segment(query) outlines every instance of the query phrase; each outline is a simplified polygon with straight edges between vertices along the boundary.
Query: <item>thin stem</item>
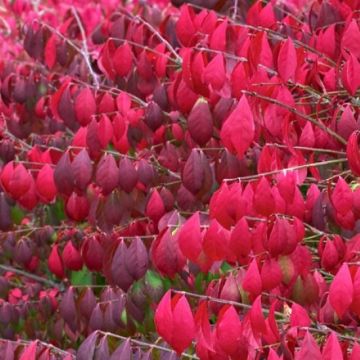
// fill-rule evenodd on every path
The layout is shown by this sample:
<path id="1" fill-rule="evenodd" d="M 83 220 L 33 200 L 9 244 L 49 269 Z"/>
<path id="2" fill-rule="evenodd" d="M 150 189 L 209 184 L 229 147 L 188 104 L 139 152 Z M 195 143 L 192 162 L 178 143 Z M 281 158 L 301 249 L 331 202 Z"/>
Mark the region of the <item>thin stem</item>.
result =
<path id="1" fill-rule="evenodd" d="M 347 158 L 342 158 L 340 159 L 335 159 L 319 162 L 317 162 L 295 166 L 283 169 L 260 173 L 259 174 L 240 177 L 234 178 L 223 179 L 223 181 L 229 182 L 232 181 L 244 181 L 257 179 L 264 176 L 274 175 L 277 174 L 282 173 L 286 174 L 289 171 L 297 170 L 302 169 L 313 167 L 329 165 L 330 164 L 335 164 L 340 163 L 347 162 Z"/>
<path id="2" fill-rule="evenodd" d="M 134 19 L 139 21 L 147 27 L 149 28 L 152 33 L 156 36 L 157 36 L 160 41 L 161 42 L 165 44 L 168 49 L 174 56 L 177 62 L 180 64 L 182 63 L 182 59 L 171 45 L 155 28 L 149 23 L 145 20 L 139 16 L 135 16 Z"/>
<path id="3" fill-rule="evenodd" d="M 61 290 L 63 289 L 63 288 L 62 284 L 56 283 L 51 280 L 43 278 L 34 274 L 29 273 L 11 266 L 7 265 L 0 265 L 0 269 L 4 270 L 5 271 L 12 272 L 17 274 L 28 278 L 40 283 L 42 283 L 46 285 L 51 287 L 55 287 Z"/>
<path id="4" fill-rule="evenodd" d="M 235 21 L 236 21 L 237 17 L 238 5 L 238 0 L 234 0 L 234 10 L 232 16 L 232 20 Z"/>
<path id="5" fill-rule="evenodd" d="M 162 53 L 151 48 L 149 46 L 143 45 L 134 41 L 129 40 L 124 38 L 110 37 L 108 38 L 110 39 L 125 42 L 129 43 L 129 44 L 142 49 L 150 52 L 154 54 L 159 56 L 163 56 L 167 57 L 170 61 L 173 61 L 176 65 L 178 64 L 176 60 L 175 60 L 167 53 Z"/>
<path id="6" fill-rule="evenodd" d="M 315 119 L 307 115 L 300 112 L 294 108 L 275 99 L 260 94 L 252 91 L 242 90 L 242 93 L 251 96 L 267 101 L 271 103 L 282 107 L 286 109 L 295 115 L 299 116 L 306 120 L 310 122 L 321 129 L 326 132 L 341 143 L 341 144 L 346 145 L 347 143 L 345 139 L 339 135 L 337 133 Z"/>
<path id="7" fill-rule="evenodd" d="M 227 305 L 233 305 L 233 306 L 242 308 L 247 310 L 251 310 L 252 306 L 252 305 L 242 303 L 223 299 L 216 298 L 211 296 L 203 295 L 195 293 L 185 291 L 181 290 L 177 290 L 171 289 L 172 292 L 203 300 L 222 304 Z M 284 314 L 279 312 L 275 312 L 275 315 L 280 316 L 278 317 L 284 318 Z M 263 307 L 262 311 L 266 314 L 269 314 L 271 310 L 265 309 Z"/>
<path id="8" fill-rule="evenodd" d="M 340 333 L 335 331 L 335 330 L 329 328 L 328 326 L 320 324 L 322 325 L 319 326 L 323 327 L 323 329 L 311 327 L 301 327 L 298 329 L 302 330 L 306 330 L 308 331 L 322 334 L 327 335 L 332 332 L 334 332 L 339 338 L 350 341 L 357 342 L 358 342 L 358 338 L 352 336 L 340 334 Z"/>
<path id="9" fill-rule="evenodd" d="M 86 36 L 84 28 L 78 14 L 77 10 L 73 7 L 72 6 L 71 10 L 75 18 L 77 23 L 80 30 L 82 41 L 82 46 L 83 48 L 81 52 L 80 52 L 83 57 L 95 84 L 97 90 L 100 87 L 98 77 L 95 73 L 90 62 L 90 57 L 88 48 L 86 40 Z"/>
<path id="10" fill-rule="evenodd" d="M 64 356 L 69 356 L 69 355 L 74 359 L 75 359 L 75 355 L 71 354 L 71 353 L 61 349 L 53 345 L 42 341 L 36 340 L 34 340 L 43 346 L 50 349 L 55 353 L 57 353 Z M 15 344 L 15 345 L 20 343 L 26 345 L 30 345 L 32 341 L 20 339 L 16 340 L 12 340 L 1 338 L 0 337 L 0 342 L 9 342 Z"/>
<path id="11" fill-rule="evenodd" d="M 228 18 L 229 22 L 236 26 L 241 26 L 257 32 L 265 32 L 270 37 L 275 40 L 283 40 L 287 38 L 287 35 L 281 33 L 271 29 L 260 26 L 255 26 L 239 22 L 229 18 L 225 15 L 217 11 L 213 10 L 218 18 Z M 332 59 L 321 52 L 312 47 L 307 44 L 295 39 L 293 39 L 294 44 L 307 50 L 312 53 L 316 54 L 321 58 L 326 59 L 329 64 L 336 66 L 336 63 Z M 205 8 L 199 5 L 188 3 L 188 5 L 198 9 L 204 10 Z"/>
<path id="12" fill-rule="evenodd" d="M 173 350 L 172 349 L 152 343 L 150 343 L 135 339 L 126 337 L 116 334 L 99 330 L 98 329 L 97 333 L 102 334 L 100 335 L 111 337 L 125 341 L 129 340 L 132 343 L 141 347 L 143 347 L 151 349 L 157 349 L 161 351 L 171 352 L 172 354 Z M 196 355 L 192 355 L 185 352 L 181 354 L 181 356 L 189 359 L 200 359 Z"/>
<path id="13" fill-rule="evenodd" d="M 309 151 L 322 153 L 326 153 L 340 155 L 346 155 L 346 153 L 347 152 L 328 149 L 316 148 L 300 146 L 294 146 L 293 148 L 297 150 Z M 290 148 L 286 145 L 279 144 L 275 143 L 268 143 L 265 145 L 288 149 Z"/>

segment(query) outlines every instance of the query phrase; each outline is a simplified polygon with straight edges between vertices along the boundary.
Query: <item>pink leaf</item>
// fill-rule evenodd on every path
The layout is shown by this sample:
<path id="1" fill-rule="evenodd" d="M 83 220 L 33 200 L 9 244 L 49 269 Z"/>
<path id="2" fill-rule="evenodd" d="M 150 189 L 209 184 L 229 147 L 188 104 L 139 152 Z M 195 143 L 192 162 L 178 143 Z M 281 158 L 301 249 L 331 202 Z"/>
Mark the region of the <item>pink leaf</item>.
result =
<path id="1" fill-rule="evenodd" d="M 278 56 L 278 71 L 282 79 L 286 82 L 290 80 L 293 82 L 295 81 L 295 77 L 297 66 L 297 56 L 295 48 L 292 39 L 289 37 L 286 41 L 281 44 L 280 49 Z"/>
<path id="2" fill-rule="evenodd" d="M 173 310 L 173 334 L 171 346 L 175 349 L 178 354 L 181 354 L 191 343 L 195 336 L 195 324 L 193 315 L 190 307 L 186 298 L 183 294 L 176 304 Z"/>
<path id="3" fill-rule="evenodd" d="M 128 42 L 124 42 L 124 44 L 118 47 L 115 52 L 114 54 L 113 61 L 113 65 L 116 72 L 118 76 L 122 77 L 126 76 L 130 73 L 132 66 L 132 51 L 130 46 Z"/>
<path id="4" fill-rule="evenodd" d="M 179 231 L 179 245 L 182 252 L 186 257 L 194 262 L 196 262 L 202 250 L 202 238 L 200 228 L 200 221 L 199 212 L 195 212 L 181 227 Z"/>
<path id="5" fill-rule="evenodd" d="M 253 117 L 252 112 L 248 103 L 247 99 L 244 94 L 238 103 L 236 107 L 227 119 L 222 127 L 220 135 L 222 141 L 229 151 L 237 154 L 239 158 L 242 158 L 254 139 L 255 133 L 255 126 Z"/>
<path id="6" fill-rule="evenodd" d="M 342 350 L 337 337 L 335 333 L 331 331 L 331 333 L 327 339 L 322 351 L 322 360 L 342 360 L 344 359 Z"/>
<path id="7" fill-rule="evenodd" d="M 295 360 L 307 360 L 311 359 L 314 360 L 322 360 L 320 349 L 312 335 L 308 332 L 307 332 L 301 344 L 300 350 L 295 354 Z"/>
<path id="8" fill-rule="evenodd" d="M 330 286 L 329 293 L 329 300 L 331 305 L 338 315 L 341 318 L 348 309 L 351 304 L 353 300 L 353 294 L 354 290 L 351 275 L 347 263 L 344 263 L 338 271 L 332 282 Z"/>

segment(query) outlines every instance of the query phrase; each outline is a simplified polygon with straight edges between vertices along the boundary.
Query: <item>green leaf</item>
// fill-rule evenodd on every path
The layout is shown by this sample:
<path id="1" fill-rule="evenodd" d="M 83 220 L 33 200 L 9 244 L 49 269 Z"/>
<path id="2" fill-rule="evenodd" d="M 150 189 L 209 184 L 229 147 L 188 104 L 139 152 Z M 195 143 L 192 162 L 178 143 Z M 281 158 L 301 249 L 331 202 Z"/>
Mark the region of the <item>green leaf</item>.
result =
<path id="1" fill-rule="evenodd" d="M 146 284 L 147 284 L 153 288 L 161 287 L 163 286 L 163 282 L 160 276 L 155 272 L 151 270 L 148 270 L 145 276 L 145 280 Z"/>
<path id="2" fill-rule="evenodd" d="M 74 285 L 92 285 L 92 275 L 86 267 L 83 267 L 83 269 L 79 271 L 72 271 L 71 276 L 71 284 Z"/>
<path id="3" fill-rule="evenodd" d="M 64 208 L 64 204 L 62 200 L 58 199 L 54 204 L 48 207 L 47 215 L 47 219 L 46 220 L 50 223 L 58 224 L 63 220 L 66 218 Z"/>
<path id="4" fill-rule="evenodd" d="M 16 224 L 20 224 L 25 215 L 24 211 L 19 207 L 17 206 L 15 206 L 11 208 L 11 215 L 12 221 Z"/>
<path id="5" fill-rule="evenodd" d="M 124 309 L 121 315 L 121 320 L 126 326 L 127 324 L 127 320 L 128 322 L 127 317 L 127 313 L 125 309 Z"/>
<path id="6" fill-rule="evenodd" d="M 232 270 L 233 267 L 228 263 L 226 261 L 222 263 L 221 267 L 221 271 L 224 273 L 226 273 Z"/>
<path id="7" fill-rule="evenodd" d="M 195 280 L 195 288 L 198 292 L 202 292 L 203 290 L 203 283 L 205 279 L 204 273 L 200 272 L 199 272 L 196 277 Z"/>

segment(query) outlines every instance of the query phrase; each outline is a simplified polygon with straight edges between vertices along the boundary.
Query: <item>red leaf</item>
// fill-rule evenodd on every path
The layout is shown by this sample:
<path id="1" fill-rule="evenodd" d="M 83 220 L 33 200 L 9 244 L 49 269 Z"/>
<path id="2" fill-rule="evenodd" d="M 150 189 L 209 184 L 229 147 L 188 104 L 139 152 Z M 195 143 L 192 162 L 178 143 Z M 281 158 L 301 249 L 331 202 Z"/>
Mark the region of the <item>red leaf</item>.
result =
<path id="1" fill-rule="evenodd" d="M 164 203 L 157 189 L 155 189 L 152 193 L 146 206 L 145 214 L 153 221 L 157 224 L 158 222 L 165 213 L 165 208 Z"/>
<path id="2" fill-rule="evenodd" d="M 231 77 L 231 83 L 232 95 L 238 99 L 242 96 L 242 90 L 248 89 L 250 81 L 249 78 L 246 68 L 243 62 L 239 62 L 235 67 L 232 72 Z"/>
<path id="3" fill-rule="evenodd" d="M 194 140 L 197 143 L 201 146 L 205 145 L 212 137 L 213 129 L 213 120 L 209 105 L 206 100 L 200 99 L 196 103 L 192 109 L 188 117 L 188 128 L 191 136 Z"/>
<path id="4" fill-rule="evenodd" d="M 56 166 L 54 173 L 54 178 L 55 184 L 59 192 L 63 194 L 69 195 L 72 193 L 74 186 L 74 175 L 72 170 L 71 163 L 68 150 L 66 151 L 61 158 Z"/>
<path id="5" fill-rule="evenodd" d="M 301 306 L 294 302 L 291 308 L 290 325 L 293 327 L 308 327 L 311 325 L 311 321 L 306 310 Z"/>
<path id="6" fill-rule="evenodd" d="M 349 52 L 353 54 L 358 58 L 360 57 L 360 31 L 356 20 L 352 19 L 345 30 L 341 39 L 341 49 L 344 55 L 345 56 Z"/>
<path id="7" fill-rule="evenodd" d="M 333 270 L 336 265 L 338 264 L 339 260 L 339 254 L 337 249 L 332 240 L 328 239 L 327 238 L 325 245 L 325 246 L 321 255 L 321 267 L 323 267 L 326 271 Z"/>
<path id="8" fill-rule="evenodd" d="M 27 345 L 19 358 L 19 360 L 36 360 L 36 354 L 38 341 L 33 341 L 28 345 Z"/>
<path id="9" fill-rule="evenodd" d="M 200 221 L 199 212 L 195 212 L 181 227 L 179 231 L 179 246 L 184 256 L 191 260 L 191 261 L 196 262 L 202 250 L 202 238 L 200 228 Z"/>
<path id="10" fill-rule="evenodd" d="M 193 12 L 192 10 L 189 6 L 185 5 L 181 7 L 181 11 L 180 16 L 176 24 L 176 29 L 175 27 L 177 37 L 178 39 L 182 44 L 182 45 L 186 47 L 191 46 L 196 34 L 196 29 L 193 22 L 192 18 Z"/>
<path id="11" fill-rule="evenodd" d="M 322 351 L 322 360 L 342 360 L 344 359 L 342 350 L 337 337 L 335 333 L 331 331 L 331 333 L 327 339 Z"/>
<path id="12" fill-rule="evenodd" d="M 62 278 L 65 276 L 64 272 L 64 268 L 62 260 L 59 254 L 58 245 L 56 244 L 52 246 L 51 252 L 48 259 L 48 266 L 51 272 L 55 274 L 57 277 Z"/>
<path id="13" fill-rule="evenodd" d="M 69 198 L 66 204 L 66 211 L 69 217 L 74 220 L 78 221 L 82 221 L 83 220 L 88 216 L 89 210 L 89 203 L 86 197 L 87 196 L 79 196 L 77 193 L 73 192 Z"/>
<path id="14" fill-rule="evenodd" d="M 216 325 L 216 334 L 219 345 L 224 352 L 229 355 L 234 355 L 238 352 L 239 346 L 239 341 L 241 337 L 241 323 L 238 314 L 233 306 L 224 306 L 218 318 Z"/>
<path id="15" fill-rule="evenodd" d="M 202 342 L 205 347 L 209 350 L 213 350 L 212 339 L 211 327 L 209 321 L 208 307 L 208 303 L 206 301 L 202 301 L 199 305 L 196 312 L 195 317 L 195 322 L 198 334 L 197 343 Z"/>
<path id="16" fill-rule="evenodd" d="M 344 263 L 338 271 L 332 282 L 330 286 L 329 293 L 329 300 L 331 305 L 338 315 L 340 319 L 350 306 L 353 300 L 353 292 L 354 292 L 352 280 L 349 269 L 347 263 Z"/>
<path id="17" fill-rule="evenodd" d="M 315 136 L 314 129 L 313 131 L 313 126 L 310 122 L 306 122 L 306 124 L 302 130 L 299 141 L 299 146 L 308 147 L 314 147 L 316 141 Z"/>
<path id="18" fill-rule="evenodd" d="M 47 164 L 42 167 L 37 176 L 35 184 L 37 193 L 42 201 L 47 202 L 45 203 L 50 202 L 55 198 L 57 191 L 54 180 L 54 171 L 52 167 L 51 168 L 49 164 Z"/>
<path id="19" fill-rule="evenodd" d="M 1 183 L 2 188 L 9 193 L 10 193 L 10 180 L 13 174 L 14 170 L 14 163 L 15 162 L 11 161 L 5 165 L 2 169 L 0 177 Z"/>
<path id="20" fill-rule="evenodd" d="M 242 285 L 243 289 L 251 294 L 254 298 L 258 296 L 261 292 L 262 288 L 262 284 L 260 275 L 257 262 L 256 259 L 253 259 L 248 268 L 244 277 Z"/>
<path id="21" fill-rule="evenodd" d="M 159 105 L 156 102 L 152 101 L 150 102 L 149 102 L 145 109 L 144 120 L 144 122 L 148 125 L 151 130 L 156 131 L 163 124 L 164 120 L 163 112 Z"/>
<path id="22" fill-rule="evenodd" d="M 221 299 L 233 301 L 238 302 L 241 298 L 240 294 L 238 281 L 235 277 L 235 275 L 229 274 L 226 278 L 225 282 L 221 290 L 220 296 L 219 296 Z"/>
<path id="23" fill-rule="evenodd" d="M 151 252 L 152 261 L 158 270 L 163 274 L 173 278 L 175 274 L 181 271 L 185 264 L 186 259 L 181 252 L 179 248 L 178 239 L 179 231 L 174 235 L 171 234 L 171 230 L 169 227 L 166 231 L 159 235 L 152 245 Z"/>
<path id="24" fill-rule="evenodd" d="M 13 198 L 18 199 L 24 195 L 28 192 L 32 184 L 32 178 L 28 171 L 21 162 L 20 164 L 19 164 L 15 167 L 13 172 L 12 173 L 8 183 L 8 189 L 10 194 Z"/>
<path id="25" fill-rule="evenodd" d="M 74 271 L 78 271 L 82 269 L 83 265 L 82 257 L 81 256 L 79 251 L 74 246 L 71 240 L 69 240 L 65 246 L 62 255 L 63 260 L 65 267 L 69 269 Z"/>
<path id="26" fill-rule="evenodd" d="M 345 88 L 349 93 L 350 95 L 354 96 L 356 92 L 360 85 L 360 64 L 357 58 L 351 53 L 344 66 L 342 71 L 341 76 L 342 81 Z"/>
<path id="27" fill-rule="evenodd" d="M 229 248 L 231 252 L 235 254 L 238 258 L 247 257 L 251 251 L 252 243 L 251 234 L 249 230 L 249 226 L 247 222 L 245 217 L 242 217 L 236 224 L 231 233 L 229 244 Z"/>
<path id="28" fill-rule="evenodd" d="M 277 287 L 281 283 L 283 275 L 280 267 L 276 259 L 271 258 L 266 260 L 265 260 L 261 268 L 261 277 L 262 285 L 263 289 L 268 291 L 273 289 Z"/>
<path id="29" fill-rule="evenodd" d="M 301 348 L 300 349 L 295 355 L 295 360 L 310 360 L 308 359 L 317 360 L 322 360 L 320 349 L 316 342 L 311 334 L 307 331 L 305 336 L 301 344 Z"/>
<path id="30" fill-rule="evenodd" d="M 102 148 L 106 149 L 109 144 L 109 143 L 113 136 L 113 126 L 109 118 L 109 117 L 104 114 L 102 114 L 99 121 L 98 126 L 101 130 L 98 135 L 99 135 L 99 138 Z"/>
<path id="31" fill-rule="evenodd" d="M 351 355 L 349 359 L 350 360 L 355 360 L 359 359 L 360 355 L 360 347 L 359 343 L 355 342 L 352 350 Z"/>
<path id="32" fill-rule="evenodd" d="M 54 34 L 53 33 L 47 42 L 44 51 L 44 57 L 45 63 L 49 69 L 53 69 L 51 68 L 55 65 L 57 56 L 56 50 L 57 36 Z"/>
<path id="33" fill-rule="evenodd" d="M 182 176 L 183 185 L 194 195 L 203 194 L 207 193 L 210 189 L 212 184 L 212 177 L 211 170 L 208 159 L 201 150 L 196 149 L 192 149 L 191 153 L 186 162 L 183 169 Z"/>
<path id="34" fill-rule="evenodd" d="M 76 117 L 79 123 L 83 126 L 85 126 L 90 123 L 92 115 L 95 115 L 96 111 L 96 104 L 94 96 L 92 91 L 88 88 L 83 88 L 80 92 L 76 98 L 74 106 L 75 110 Z"/>
<path id="35" fill-rule="evenodd" d="M 191 343 L 195 336 L 195 324 L 193 315 L 191 309 L 187 300 L 183 294 L 178 301 L 173 309 L 173 334 L 171 346 L 175 349 L 178 354 L 181 354 Z"/>
<path id="36" fill-rule="evenodd" d="M 91 181 L 92 177 L 92 165 L 91 160 L 86 149 L 82 149 L 75 157 L 71 164 L 72 169 L 74 178 L 74 184 L 79 190 L 84 191 L 87 187 Z"/>
<path id="37" fill-rule="evenodd" d="M 119 165 L 119 171 L 120 175 L 119 182 L 120 187 L 125 191 L 129 193 L 133 190 L 136 185 L 138 181 L 138 174 L 131 160 L 126 157 L 125 157 L 120 160 Z"/>
<path id="38" fill-rule="evenodd" d="M 337 124 L 337 128 L 339 135 L 340 135 L 346 140 L 348 140 L 349 136 L 355 131 L 359 128 L 357 121 L 356 121 L 352 107 L 349 105 L 345 106 L 344 105 L 344 109 L 339 120 Z"/>
<path id="39" fill-rule="evenodd" d="M 238 103 L 236 107 L 230 115 L 225 121 L 222 127 L 220 135 L 222 141 L 229 151 L 237 154 L 239 158 L 242 158 L 254 139 L 255 133 L 255 126 L 253 116 L 247 100 L 244 94 Z"/>
<path id="40" fill-rule="evenodd" d="M 346 151 L 349 164 L 352 171 L 355 175 L 360 176 L 360 154 L 358 142 L 359 131 L 354 131 L 350 136 L 347 143 L 347 147 Z"/>
<path id="41" fill-rule="evenodd" d="M 174 327 L 172 310 L 171 301 L 171 290 L 168 290 L 162 298 L 155 311 L 154 320 L 157 332 L 162 338 L 172 346 Z"/>
<path id="42" fill-rule="evenodd" d="M 128 42 L 124 42 L 124 44 L 118 47 L 115 52 L 113 58 L 113 65 L 116 72 L 118 76 L 122 77 L 126 76 L 130 73 L 132 66 L 132 56 L 133 56 L 131 48 Z"/>
<path id="43" fill-rule="evenodd" d="M 106 76 L 112 80 L 115 80 L 116 76 L 116 72 L 114 68 L 113 59 L 114 54 L 116 50 L 115 51 L 115 46 L 113 41 L 110 39 L 108 39 L 105 44 L 102 48 L 97 63 L 99 68 Z"/>
<path id="44" fill-rule="evenodd" d="M 88 268 L 89 270 L 94 271 L 99 271 L 102 269 L 103 261 L 103 249 L 99 242 L 95 236 L 91 236 L 86 238 L 82 246 L 82 254 L 85 264 Z"/>
<path id="45" fill-rule="evenodd" d="M 282 355 L 280 358 L 277 354 L 273 348 L 270 348 L 270 349 L 267 360 L 281 360 L 283 359 Z"/>
<path id="46" fill-rule="evenodd" d="M 258 334 L 264 334 L 266 331 L 266 325 L 264 316 L 262 311 L 261 296 L 260 294 L 255 300 L 252 305 L 250 312 L 250 318 L 251 326 L 255 335 Z"/>
<path id="47" fill-rule="evenodd" d="M 352 210 L 353 204 L 353 193 L 349 186 L 344 179 L 340 176 L 333 191 L 331 195 L 331 201 L 336 211 L 342 214 L 345 214 Z"/>
<path id="48" fill-rule="evenodd" d="M 279 51 L 277 64 L 278 66 L 278 71 L 282 79 L 286 82 L 290 80 L 293 82 L 295 81 L 295 78 L 297 66 L 297 56 L 295 48 L 292 40 L 290 37 L 282 43 Z"/>
<path id="49" fill-rule="evenodd" d="M 103 156 L 99 163 L 97 167 L 96 176 L 96 183 L 101 187 L 104 194 L 106 195 L 113 191 L 117 187 L 119 183 L 120 174 L 116 162 L 114 158 L 111 154 L 108 154 Z"/>
<path id="50" fill-rule="evenodd" d="M 228 23 L 227 19 L 225 19 L 225 20 L 221 22 L 211 34 L 210 43 L 209 45 L 210 49 L 216 50 L 222 52 L 226 51 L 226 35 Z"/>
<path id="51" fill-rule="evenodd" d="M 204 71 L 203 76 L 203 80 L 206 84 L 211 85 L 213 89 L 218 90 L 222 89 L 223 85 L 225 84 L 226 76 L 225 61 L 224 57 L 222 53 L 219 53 L 209 62 Z"/>
<path id="52" fill-rule="evenodd" d="M 215 219 L 212 219 L 208 228 L 205 233 L 203 241 L 203 249 L 205 253 L 210 259 L 214 261 L 218 261 L 227 259 L 229 242 L 230 236 L 230 232 L 226 229 L 221 226 Z"/>
<path id="53" fill-rule="evenodd" d="M 256 211 L 260 214 L 265 216 L 269 216 L 275 212 L 276 206 L 274 197 L 271 190 L 271 187 L 266 177 L 262 177 L 257 186 L 254 196 L 254 207 Z"/>

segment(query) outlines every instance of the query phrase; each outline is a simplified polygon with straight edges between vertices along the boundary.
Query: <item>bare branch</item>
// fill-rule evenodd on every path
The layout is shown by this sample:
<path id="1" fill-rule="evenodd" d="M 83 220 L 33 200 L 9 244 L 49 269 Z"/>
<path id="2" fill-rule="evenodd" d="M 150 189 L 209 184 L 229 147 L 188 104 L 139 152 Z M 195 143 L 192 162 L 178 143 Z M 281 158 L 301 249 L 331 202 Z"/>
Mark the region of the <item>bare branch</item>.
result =
<path id="1" fill-rule="evenodd" d="M 56 283 L 51 280 L 47 279 L 44 278 L 37 275 L 33 274 L 27 272 L 8 265 L 0 265 L 0 269 L 4 271 L 12 272 L 30 279 L 40 283 L 42 283 L 48 286 L 57 288 L 62 291 L 63 289 L 63 284 Z"/>
<path id="2" fill-rule="evenodd" d="M 129 340 L 132 343 L 141 347 L 143 347 L 151 349 L 157 349 L 161 351 L 172 352 L 173 352 L 173 350 L 169 348 L 152 343 L 145 342 L 137 339 L 129 338 L 116 334 L 109 332 L 100 331 L 99 329 L 98 333 L 103 335 L 111 337 L 125 341 Z M 192 355 L 184 352 L 180 355 L 183 357 L 189 359 L 200 359 L 196 355 Z"/>
<path id="3" fill-rule="evenodd" d="M 98 90 L 100 86 L 98 78 L 93 69 L 90 61 L 90 57 L 88 48 L 86 40 L 86 36 L 84 28 L 82 24 L 79 16 L 76 9 L 73 6 L 71 9 L 74 16 L 76 20 L 80 30 L 82 39 L 82 49 L 81 53 L 92 77 L 97 90 Z"/>
<path id="4" fill-rule="evenodd" d="M 295 115 L 299 116 L 306 120 L 310 122 L 321 129 L 326 132 L 341 143 L 341 144 L 345 145 L 348 143 L 345 139 L 325 125 L 313 118 L 307 115 L 300 112 L 294 108 L 275 99 L 260 94 L 253 91 L 242 90 L 242 93 L 251 96 L 267 101 L 270 103 L 277 105 L 286 109 Z"/>
<path id="5" fill-rule="evenodd" d="M 241 181 L 254 180 L 264 176 L 274 175 L 276 174 L 283 173 L 285 174 L 290 171 L 309 168 L 311 167 L 326 166 L 324 165 L 343 163 L 348 161 L 347 158 L 343 158 L 339 159 L 334 159 L 325 161 L 317 162 L 306 164 L 295 166 L 283 169 L 280 169 L 272 171 L 261 173 L 254 175 L 245 176 L 241 177 L 224 179 L 223 181 L 227 182 L 232 181 Z"/>

